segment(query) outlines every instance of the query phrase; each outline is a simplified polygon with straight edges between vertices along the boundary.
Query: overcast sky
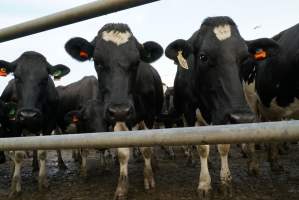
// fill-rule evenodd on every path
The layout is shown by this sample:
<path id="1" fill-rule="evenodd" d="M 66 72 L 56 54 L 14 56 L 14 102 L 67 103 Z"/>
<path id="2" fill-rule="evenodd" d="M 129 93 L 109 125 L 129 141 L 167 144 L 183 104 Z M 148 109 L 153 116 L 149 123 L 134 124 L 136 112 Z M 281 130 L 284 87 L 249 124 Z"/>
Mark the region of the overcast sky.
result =
<path id="1" fill-rule="evenodd" d="M 298 7 L 299 9 L 299 1 L 291 0 L 277 1 L 269 1 L 253 0 L 249 1 L 231 0 L 211 0 L 207 1 L 195 0 L 161 0 L 161 1 L 111 14 L 74 24 L 18 39 L 6 42 L 0 43 L 0 60 L 13 61 L 26 51 L 36 51 L 42 53 L 52 65 L 61 64 L 67 65 L 71 70 L 70 74 L 55 83 L 58 85 L 65 85 L 80 79 L 86 75 L 96 75 L 92 62 L 88 62 L 80 63 L 72 59 L 64 50 L 64 45 L 68 39 L 78 36 L 91 40 L 102 26 L 107 23 L 127 23 L 135 36 L 140 42 L 144 42 L 152 40 L 161 44 L 165 48 L 172 41 L 179 38 L 188 39 L 199 27 L 201 23 L 206 17 L 213 16 L 220 16 L 224 15 L 229 16 L 235 21 L 243 38 L 248 39 L 253 39 L 263 37 L 270 37 L 289 27 L 294 25 L 299 22 Z M 32 19 L 94 1 L 92 0 L 0 0 L 0 29 L 9 26 Z M 164 82 L 168 85 L 172 85 L 176 70 L 176 66 L 164 56 L 158 61 L 152 64 L 158 70 Z M 7 78 L 0 77 L 0 93 L 12 76 L 5 77 Z"/>

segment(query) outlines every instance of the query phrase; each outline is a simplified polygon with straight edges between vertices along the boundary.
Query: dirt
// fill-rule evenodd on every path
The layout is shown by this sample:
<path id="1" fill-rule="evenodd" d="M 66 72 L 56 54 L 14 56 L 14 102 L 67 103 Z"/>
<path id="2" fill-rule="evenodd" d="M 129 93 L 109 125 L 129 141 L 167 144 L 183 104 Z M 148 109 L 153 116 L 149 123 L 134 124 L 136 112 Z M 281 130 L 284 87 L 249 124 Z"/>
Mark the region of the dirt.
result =
<path id="1" fill-rule="evenodd" d="M 22 194 L 14 199 L 27 200 L 112 200 L 117 183 L 119 171 L 117 163 L 112 167 L 110 171 L 103 170 L 99 165 L 98 154 L 92 149 L 88 159 L 88 174 L 86 178 L 80 177 L 78 164 L 73 161 L 71 155 L 71 151 L 63 151 L 63 157 L 68 168 L 67 170 L 63 171 L 58 170 L 57 164 L 56 151 L 49 151 L 47 164 L 48 168 L 48 177 L 50 185 L 49 189 L 43 192 L 38 192 L 37 187 L 37 174 L 32 173 L 31 159 L 26 159 L 22 172 Z M 242 157 L 240 149 L 234 145 L 231 150 L 229 161 L 233 179 L 233 197 L 230 199 L 239 200 L 292 200 L 299 199 L 299 145 L 292 144 L 288 153 L 280 156 L 280 160 L 283 164 L 285 170 L 280 173 L 271 172 L 269 164 L 266 160 L 266 154 L 264 150 L 259 150 L 258 153 L 260 158 L 261 172 L 258 177 L 249 176 L 247 172 L 247 160 Z M 159 167 L 155 174 L 156 180 L 156 189 L 146 193 L 143 188 L 143 163 L 134 161 L 132 158 L 129 164 L 129 180 L 130 184 L 128 198 L 130 200 L 190 200 L 199 199 L 197 195 L 196 190 L 198 184 L 199 168 L 198 158 L 196 167 L 189 167 L 185 165 L 186 160 L 180 147 L 175 149 L 176 156 L 176 160 L 170 160 L 165 157 L 161 149 L 157 147 Z M 219 191 L 219 176 L 220 166 L 219 157 L 214 145 L 210 153 L 210 171 L 212 179 L 212 183 L 214 199 L 223 199 L 223 195 Z M 4 200 L 8 199 L 8 193 L 10 189 L 10 176 L 11 172 L 10 161 L 0 165 L 0 200 Z"/>

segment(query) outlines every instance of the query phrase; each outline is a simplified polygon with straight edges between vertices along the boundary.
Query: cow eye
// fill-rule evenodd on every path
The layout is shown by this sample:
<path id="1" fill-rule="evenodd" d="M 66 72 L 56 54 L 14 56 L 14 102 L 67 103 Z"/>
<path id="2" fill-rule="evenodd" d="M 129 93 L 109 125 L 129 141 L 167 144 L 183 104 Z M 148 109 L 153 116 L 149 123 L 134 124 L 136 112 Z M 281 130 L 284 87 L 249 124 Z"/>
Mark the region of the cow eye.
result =
<path id="1" fill-rule="evenodd" d="M 208 59 L 207 55 L 206 55 L 202 53 L 199 55 L 199 59 L 203 62 L 207 62 L 208 60 Z"/>

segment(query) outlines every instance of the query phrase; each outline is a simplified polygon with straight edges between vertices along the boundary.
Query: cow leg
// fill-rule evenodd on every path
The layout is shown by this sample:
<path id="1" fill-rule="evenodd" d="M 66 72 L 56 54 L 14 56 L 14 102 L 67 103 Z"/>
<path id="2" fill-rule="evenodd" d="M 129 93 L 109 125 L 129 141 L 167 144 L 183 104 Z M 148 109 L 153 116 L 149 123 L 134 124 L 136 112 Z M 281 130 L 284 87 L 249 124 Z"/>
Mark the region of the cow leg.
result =
<path id="1" fill-rule="evenodd" d="M 4 152 L 5 151 L 0 151 L 0 164 L 2 164 L 6 162 L 6 158 Z"/>
<path id="2" fill-rule="evenodd" d="M 110 150 L 111 149 L 107 149 L 103 151 L 104 155 L 104 164 L 105 168 L 103 168 L 107 171 L 110 171 L 112 167 L 113 163 L 113 159 L 114 159 Z"/>
<path id="3" fill-rule="evenodd" d="M 37 155 L 37 150 L 33 150 L 33 154 L 32 167 L 32 171 L 35 172 L 39 171 L 39 167 Z"/>
<path id="4" fill-rule="evenodd" d="M 230 147 L 230 145 L 228 144 L 218 144 L 218 151 L 220 155 L 221 161 L 221 165 L 220 178 L 221 184 L 220 188 L 223 193 L 225 197 L 231 197 L 232 195 L 232 188 L 231 184 L 232 178 L 229 167 L 228 160 L 228 155 Z"/>
<path id="5" fill-rule="evenodd" d="M 186 146 L 184 146 L 182 147 L 184 152 L 185 157 L 187 158 L 186 165 L 187 166 L 191 167 L 195 167 L 196 165 L 196 161 L 194 159 L 193 151 L 193 147 L 190 145 Z"/>
<path id="6" fill-rule="evenodd" d="M 279 172 L 284 170 L 282 165 L 279 163 L 278 158 L 278 143 L 271 143 L 269 146 L 268 157 L 269 155 L 269 160 L 271 168 L 271 170 L 275 172 Z"/>
<path id="7" fill-rule="evenodd" d="M 25 152 L 23 151 L 16 151 L 12 153 L 12 159 L 14 163 L 14 168 L 12 180 L 11 187 L 11 191 L 9 195 L 10 198 L 12 198 L 17 195 L 21 192 L 21 169 L 24 157 L 25 157 Z"/>
<path id="8" fill-rule="evenodd" d="M 155 188 L 155 182 L 154 178 L 153 173 L 151 162 L 151 158 L 153 153 L 153 148 L 149 147 L 140 147 L 141 152 L 144 159 L 144 184 L 145 190 L 149 190 L 150 189 Z"/>
<path id="9" fill-rule="evenodd" d="M 245 151 L 247 155 L 249 160 L 248 161 L 248 171 L 250 175 L 258 175 L 259 173 L 259 163 L 255 150 L 255 145 L 254 143 L 250 143 L 245 146 Z"/>
<path id="10" fill-rule="evenodd" d="M 211 182 L 211 178 L 209 172 L 208 163 L 208 159 L 209 155 L 210 147 L 209 145 L 199 145 L 197 148 L 200 158 L 201 164 L 199 180 L 199 184 L 197 189 L 199 197 L 202 199 L 210 199 L 211 197 L 211 189 L 212 191 Z"/>
<path id="11" fill-rule="evenodd" d="M 58 166 L 60 170 L 66 170 L 67 168 L 62 158 L 61 150 L 57 150 L 57 156 L 58 162 Z"/>
<path id="12" fill-rule="evenodd" d="M 248 154 L 247 149 L 247 145 L 244 143 L 242 143 L 241 146 L 241 153 L 243 157 L 244 158 L 248 158 L 247 152 Z"/>
<path id="13" fill-rule="evenodd" d="M 47 154 L 45 150 L 38 150 L 38 157 L 40 165 L 39 174 L 38 185 L 39 183 L 39 190 L 41 191 L 46 188 L 48 188 L 47 174 L 46 169 L 46 160 Z"/>
<path id="14" fill-rule="evenodd" d="M 119 148 L 117 149 L 120 168 L 120 176 L 119 176 L 117 188 L 115 193 L 114 200 L 123 200 L 127 199 L 128 189 L 129 185 L 128 178 L 128 163 L 130 155 L 130 149 L 128 148 Z"/>
<path id="15" fill-rule="evenodd" d="M 166 160 L 167 158 L 171 160 L 175 160 L 175 156 L 174 151 L 172 146 L 166 146 L 162 145 L 161 147 L 163 151 L 164 149 L 164 151 L 166 154 L 165 155 Z"/>
<path id="16" fill-rule="evenodd" d="M 79 155 L 79 154 L 77 149 L 73 149 L 72 152 L 72 157 L 74 161 L 75 162 L 79 162 L 79 158 L 80 160 Z"/>
<path id="17" fill-rule="evenodd" d="M 82 177 L 86 177 L 87 175 L 87 160 L 88 150 L 86 149 L 80 149 L 80 154 L 82 162 L 81 163 L 80 170 L 80 174 Z"/>

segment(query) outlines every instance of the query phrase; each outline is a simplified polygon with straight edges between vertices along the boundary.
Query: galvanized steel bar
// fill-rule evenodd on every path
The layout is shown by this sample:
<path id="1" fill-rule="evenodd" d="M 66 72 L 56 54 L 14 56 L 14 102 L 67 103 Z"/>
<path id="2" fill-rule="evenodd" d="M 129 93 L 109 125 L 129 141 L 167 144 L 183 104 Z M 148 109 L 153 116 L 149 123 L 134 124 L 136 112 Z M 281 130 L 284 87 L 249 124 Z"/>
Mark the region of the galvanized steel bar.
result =
<path id="1" fill-rule="evenodd" d="M 43 136 L 16 138 L 0 138 L 0 150 L 20 150 L 43 149 L 62 149 L 85 148 L 101 148 L 141 146 L 168 145 L 204 144 L 212 144 L 237 143 L 283 141 L 299 141 L 299 121 L 282 121 L 280 122 L 273 122 L 231 125 L 210 126 L 200 127 L 179 128 L 167 129 L 161 129 L 137 131 L 109 132 L 101 133 L 94 133 L 48 136 Z"/>
<path id="2" fill-rule="evenodd" d="M 6 28 L 0 29 L 0 42 L 2 42 L 37 33 L 47 30 L 78 22 L 96 17 L 126 9 L 153 2 L 157 1 L 159 0 L 99 0 L 94 2 L 93 2 L 73 8 L 50 15 L 46 16 L 26 22 L 11 26 Z"/>

